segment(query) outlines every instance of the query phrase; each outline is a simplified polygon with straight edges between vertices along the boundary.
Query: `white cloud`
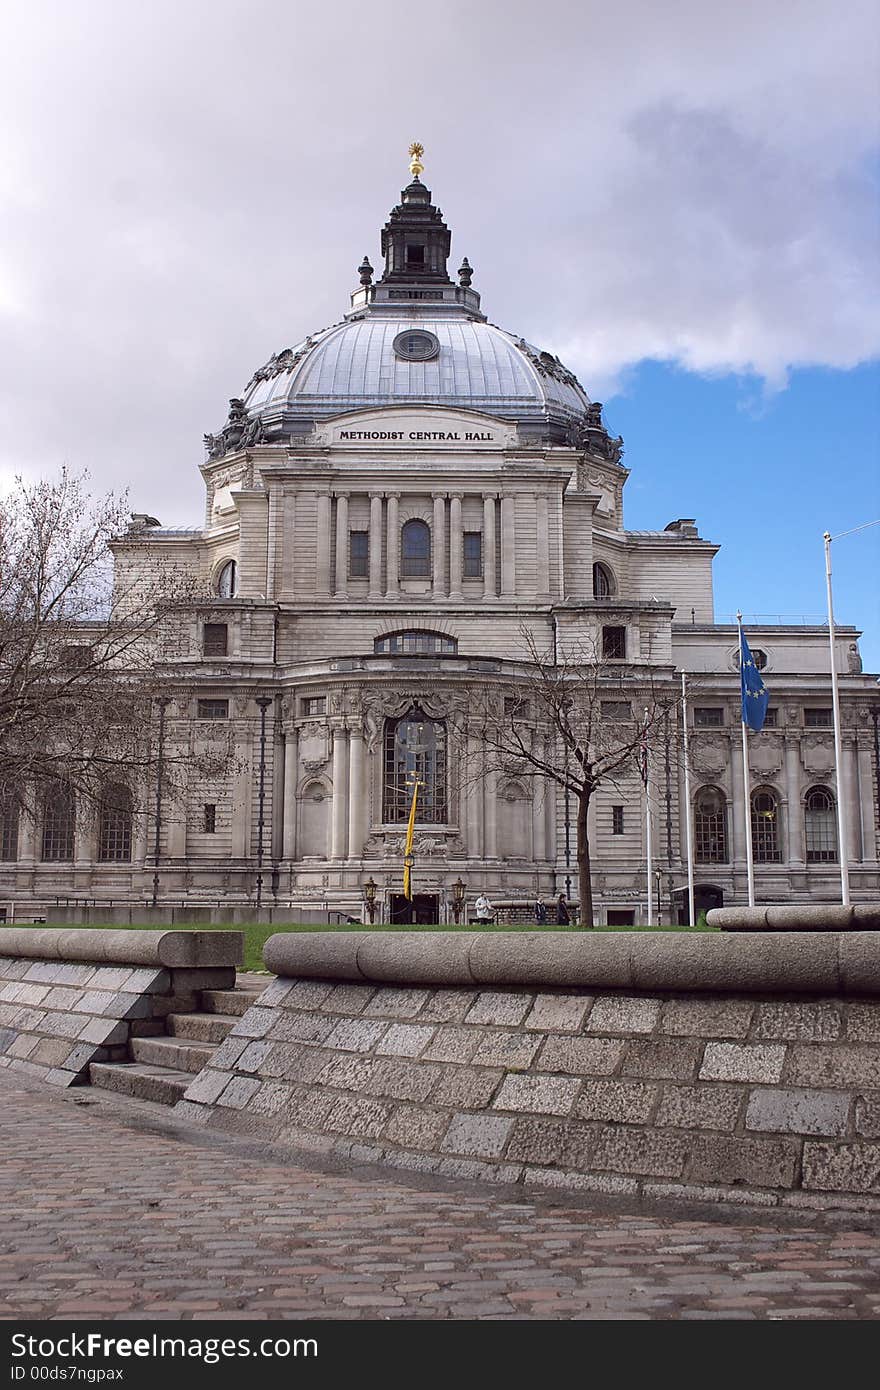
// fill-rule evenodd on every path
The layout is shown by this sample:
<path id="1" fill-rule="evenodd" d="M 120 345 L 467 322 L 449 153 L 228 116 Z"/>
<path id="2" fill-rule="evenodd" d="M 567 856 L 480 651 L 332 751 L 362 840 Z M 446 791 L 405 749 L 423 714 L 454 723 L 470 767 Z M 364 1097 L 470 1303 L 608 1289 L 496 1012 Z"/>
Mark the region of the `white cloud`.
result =
<path id="1" fill-rule="evenodd" d="M 753 372 L 777 388 L 798 363 L 848 368 L 878 351 L 876 265 L 877 13 L 872 3 L 795 0 L 725 5 L 685 0 L 578 3 L 446 5 L 439 25 L 436 8 L 395 1 L 374 12 L 353 0 L 316 9 L 267 0 L 120 5 L 114 0 L 16 0 L 9 13 L 0 115 L 10 133 L 0 180 L 0 470 L 88 466 L 101 485 L 131 483 L 135 500 L 169 522 L 198 517 L 201 434 L 222 424 L 227 403 L 270 352 L 343 315 L 363 252 L 378 264 L 378 231 L 406 178 L 405 148 L 414 137 L 427 144 L 427 178 L 455 233 L 453 255 L 469 254 L 489 317 L 551 348 L 576 369 L 593 397 L 608 397 L 640 358 L 668 359 L 697 372 Z"/>

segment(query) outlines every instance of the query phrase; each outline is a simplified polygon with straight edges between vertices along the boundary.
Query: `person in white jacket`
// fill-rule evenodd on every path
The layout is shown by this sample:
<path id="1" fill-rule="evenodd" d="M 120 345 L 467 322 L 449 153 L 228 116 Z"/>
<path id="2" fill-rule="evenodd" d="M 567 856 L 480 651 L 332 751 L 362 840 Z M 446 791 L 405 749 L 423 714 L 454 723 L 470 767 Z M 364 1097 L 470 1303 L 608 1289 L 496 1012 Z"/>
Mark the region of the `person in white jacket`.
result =
<path id="1" fill-rule="evenodd" d="M 492 921 L 493 910 L 491 902 L 485 894 L 482 894 L 476 899 L 475 908 L 476 919 L 478 923 L 487 923 Z"/>

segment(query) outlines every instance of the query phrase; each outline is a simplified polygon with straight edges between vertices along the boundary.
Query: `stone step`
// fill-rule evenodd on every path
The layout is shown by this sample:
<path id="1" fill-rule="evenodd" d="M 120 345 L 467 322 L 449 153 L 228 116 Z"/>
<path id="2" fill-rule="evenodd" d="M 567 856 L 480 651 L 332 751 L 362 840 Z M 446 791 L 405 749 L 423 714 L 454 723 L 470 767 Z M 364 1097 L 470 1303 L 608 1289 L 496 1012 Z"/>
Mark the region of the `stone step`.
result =
<path id="1" fill-rule="evenodd" d="M 166 1022 L 168 1033 L 172 1037 L 185 1039 L 204 1044 L 218 1044 L 222 1042 L 241 1017 L 220 1013 L 203 1013 L 181 1014 L 173 1013 L 168 1015 Z"/>
<path id="2" fill-rule="evenodd" d="M 183 1095 L 193 1080 L 191 1072 L 174 1070 L 140 1062 L 127 1063 L 91 1063 L 90 1068 L 90 1077 L 92 1085 L 124 1094 L 138 1099 L 170 1106 L 175 1104 Z"/>
<path id="3" fill-rule="evenodd" d="M 202 1009 L 207 1012 L 240 1017 L 257 1001 L 265 986 L 261 985 L 255 988 L 237 988 L 233 990 L 201 990 L 201 1001 Z"/>
<path id="4" fill-rule="evenodd" d="M 135 1061 L 191 1074 L 197 1074 L 211 1059 L 216 1046 L 178 1036 L 164 1037 L 134 1038 L 131 1042 L 131 1051 Z"/>

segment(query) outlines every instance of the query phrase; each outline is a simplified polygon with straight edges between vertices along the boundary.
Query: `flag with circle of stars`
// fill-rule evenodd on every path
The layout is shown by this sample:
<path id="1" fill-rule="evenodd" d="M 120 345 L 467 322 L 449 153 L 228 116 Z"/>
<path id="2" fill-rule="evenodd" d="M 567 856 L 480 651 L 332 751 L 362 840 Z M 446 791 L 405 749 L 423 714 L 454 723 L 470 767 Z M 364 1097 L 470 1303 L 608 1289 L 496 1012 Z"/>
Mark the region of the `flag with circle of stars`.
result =
<path id="1" fill-rule="evenodd" d="M 762 732 L 769 702 L 769 693 L 762 678 L 750 649 L 744 633 L 740 629 L 740 661 L 742 712 L 742 722 L 755 732 Z"/>

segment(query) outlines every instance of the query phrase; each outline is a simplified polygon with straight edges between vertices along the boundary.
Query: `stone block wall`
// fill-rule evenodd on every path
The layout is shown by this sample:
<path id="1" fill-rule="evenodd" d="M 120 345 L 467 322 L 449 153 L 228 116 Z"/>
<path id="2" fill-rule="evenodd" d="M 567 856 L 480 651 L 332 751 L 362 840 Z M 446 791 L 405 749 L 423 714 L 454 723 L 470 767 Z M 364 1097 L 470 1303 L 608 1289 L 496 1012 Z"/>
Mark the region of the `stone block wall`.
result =
<path id="1" fill-rule="evenodd" d="M 135 932 L 9 928 L 0 930 L 0 1068 L 23 1072 L 62 1087 L 88 1082 L 90 1062 L 126 1060 L 130 1037 L 164 1032 L 164 1018 L 171 1012 L 188 1012 L 198 1007 L 200 989 L 234 987 L 236 962 L 242 960 L 242 933 Z"/>
<path id="2" fill-rule="evenodd" d="M 501 987 L 418 986 L 279 977 L 243 1017 L 180 1102 L 178 1111 L 206 1125 L 266 1136 L 279 1143 L 446 1175 L 628 1195 L 812 1206 L 880 1204 L 880 999 L 851 997 Z"/>

